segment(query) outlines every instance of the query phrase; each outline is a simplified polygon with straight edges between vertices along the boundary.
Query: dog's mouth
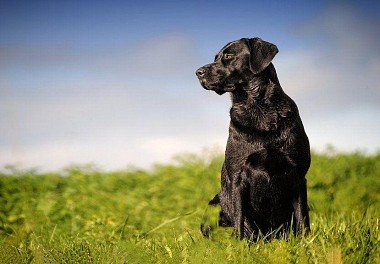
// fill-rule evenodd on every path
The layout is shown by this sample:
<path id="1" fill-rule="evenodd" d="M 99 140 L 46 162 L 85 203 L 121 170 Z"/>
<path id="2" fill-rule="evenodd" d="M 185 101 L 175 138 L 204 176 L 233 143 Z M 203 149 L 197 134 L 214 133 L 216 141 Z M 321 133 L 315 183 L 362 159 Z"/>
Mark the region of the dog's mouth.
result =
<path id="1" fill-rule="evenodd" d="M 201 79 L 200 82 L 203 88 L 207 90 L 213 90 L 218 88 L 219 87 L 219 83 L 208 83 L 205 79 Z"/>
<path id="2" fill-rule="evenodd" d="M 229 84 L 211 83 L 206 83 L 205 81 L 201 81 L 201 85 L 207 90 L 212 90 L 219 94 L 222 94 L 226 92 L 231 92 L 235 90 L 235 85 L 233 84 Z"/>
<path id="3" fill-rule="evenodd" d="M 231 92 L 235 90 L 235 85 L 233 84 L 227 84 L 224 86 L 224 90 L 227 92 Z"/>

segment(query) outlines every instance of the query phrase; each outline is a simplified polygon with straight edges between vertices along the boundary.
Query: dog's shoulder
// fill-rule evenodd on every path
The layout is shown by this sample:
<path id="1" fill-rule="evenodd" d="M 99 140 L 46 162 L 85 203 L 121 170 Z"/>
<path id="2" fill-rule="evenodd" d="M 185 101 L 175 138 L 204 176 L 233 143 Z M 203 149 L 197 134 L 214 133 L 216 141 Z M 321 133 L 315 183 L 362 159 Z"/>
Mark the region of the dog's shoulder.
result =
<path id="1" fill-rule="evenodd" d="M 270 81 L 265 87 L 262 88 L 264 92 L 260 97 L 257 91 L 253 90 L 246 101 L 233 105 L 230 112 L 232 123 L 238 127 L 262 133 L 277 131 L 285 120 L 289 121 L 298 117 L 298 109 L 294 101 L 284 92 L 279 84 Z"/>

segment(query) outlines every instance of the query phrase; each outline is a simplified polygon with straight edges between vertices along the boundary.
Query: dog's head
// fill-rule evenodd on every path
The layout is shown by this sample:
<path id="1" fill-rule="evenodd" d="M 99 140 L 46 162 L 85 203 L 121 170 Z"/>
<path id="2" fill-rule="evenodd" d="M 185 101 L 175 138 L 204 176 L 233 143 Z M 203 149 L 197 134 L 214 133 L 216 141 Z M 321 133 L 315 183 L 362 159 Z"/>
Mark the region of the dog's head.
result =
<path id="1" fill-rule="evenodd" d="M 254 76 L 259 74 L 270 65 L 271 61 L 278 52 L 277 46 L 258 38 L 244 38 L 239 40 L 228 43 L 215 57 L 214 62 L 206 65 L 198 69 L 196 73 L 201 84 L 206 90 L 213 90 L 220 95 L 226 92 L 232 92 L 239 89 L 249 82 Z"/>

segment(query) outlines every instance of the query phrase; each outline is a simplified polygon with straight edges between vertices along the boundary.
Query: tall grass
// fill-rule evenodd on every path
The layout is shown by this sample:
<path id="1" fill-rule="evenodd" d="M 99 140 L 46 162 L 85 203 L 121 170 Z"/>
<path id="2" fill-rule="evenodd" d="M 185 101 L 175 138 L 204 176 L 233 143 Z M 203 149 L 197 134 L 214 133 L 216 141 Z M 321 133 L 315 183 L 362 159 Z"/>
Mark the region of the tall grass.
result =
<path id="1" fill-rule="evenodd" d="M 231 236 L 232 229 L 217 228 L 209 239 L 203 238 L 199 231 L 199 226 L 207 213 L 212 222 L 217 220 L 217 209 L 207 209 L 207 203 L 219 189 L 220 173 L 223 156 L 209 158 L 193 155 L 185 155 L 166 165 L 157 165 L 149 171 L 133 169 L 123 171 L 105 172 L 88 167 L 72 167 L 58 173 L 39 173 L 35 171 L 20 171 L 14 168 L 4 169 L 0 176 L 0 263 L 309 263 L 380 263 L 379 242 L 380 154 L 368 156 L 359 153 L 326 155 L 313 153 L 312 166 L 307 176 L 312 233 L 304 237 L 289 236 L 268 241 L 261 239 L 250 245 Z"/>

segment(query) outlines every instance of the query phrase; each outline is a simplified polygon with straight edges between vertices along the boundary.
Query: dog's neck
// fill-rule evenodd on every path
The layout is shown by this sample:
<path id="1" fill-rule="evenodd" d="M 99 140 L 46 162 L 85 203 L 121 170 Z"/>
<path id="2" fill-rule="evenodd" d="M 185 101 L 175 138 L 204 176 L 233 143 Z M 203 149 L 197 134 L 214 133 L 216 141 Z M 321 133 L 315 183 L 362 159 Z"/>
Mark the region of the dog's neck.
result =
<path id="1" fill-rule="evenodd" d="M 242 85 L 239 89 L 231 94 L 232 104 L 239 104 L 243 103 L 247 104 L 251 104 L 253 105 L 258 102 L 270 98 L 276 88 L 277 91 L 282 91 L 282 89 L 277 76 L 276 72 L 272 63 L 264 70 L 264 71 L 256 75 L 252 75 L 250 79 Z"/>
<path id="2" fill-rule="evenodd" d="M 230 112 L 231 121 L 234 127 L 242 132 L 247 134 L 258 133 L 266 133 L 276 131 L 278 128 L 278 122 L 279 118 L 284 117 L 288 111 L 290 111 L 288 106 L 286 103 L 282 105 L 280 112 L 275 102 L 279 100 L 284 102 L 287 100 L 282 100 L 284 95 L 285 95 L 279 83 L 277 77 L 268 68 L 259 74 L 253 76 L 239 89 L 231 93 L 232 99 L 232 105 Z"/>

